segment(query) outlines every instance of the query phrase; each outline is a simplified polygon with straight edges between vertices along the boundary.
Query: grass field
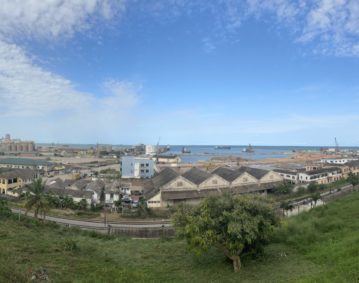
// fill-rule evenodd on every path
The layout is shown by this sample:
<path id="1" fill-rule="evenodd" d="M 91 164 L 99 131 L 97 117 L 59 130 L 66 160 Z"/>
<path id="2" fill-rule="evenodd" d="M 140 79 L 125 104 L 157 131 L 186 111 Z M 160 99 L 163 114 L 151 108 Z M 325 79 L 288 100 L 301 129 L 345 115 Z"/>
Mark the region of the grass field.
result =
<path id="1" fill-rule="evenodd" d="M 144 240 L 121 238 L 109 238 L 92 233 L 64 229 L 51 224 L 46 225 L 28 220 L 17 223 L 16 219 L 0 220 L 0 282 L 28 282 L 33 271 L 45 268 L 52 282 L 249 282 L 359 282 L 359 193 L 357 192 L 337 201 L 287 220 L 274 236 L 273 243 L 266 248 L 264 257 L 258 259 L 244 258 L 242 271 L 237 274 L 233 273 L 231 263 L 227 261 L 223 255 L 214 250 L 197 257 L 188 251 L 185 243 L 176 239 Z"/>

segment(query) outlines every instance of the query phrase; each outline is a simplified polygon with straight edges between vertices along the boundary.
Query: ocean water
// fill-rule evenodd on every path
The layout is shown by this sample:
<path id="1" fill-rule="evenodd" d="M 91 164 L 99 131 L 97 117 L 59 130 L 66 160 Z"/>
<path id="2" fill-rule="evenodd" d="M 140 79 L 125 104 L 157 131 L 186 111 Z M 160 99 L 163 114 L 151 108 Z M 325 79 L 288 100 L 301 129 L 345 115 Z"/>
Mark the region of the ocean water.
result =
<path id="1" fill-rule="evenodd" d="M 214 145 L 170 145 L 170 151 L 164 153 L 165 155 L 172 154 L 181 156 L 182 163 L 194 163 L 200 161 L 205 161 L 209 160 L 213 157 L 220 156 L 232 156 L 255 160 L 271 158 L 284 158 L 289 157 L 294 154 L 293 150 L 297 152 L 303 151 L 308 152 L 318 152 L 322 147 L 302 146 L 253 146 L 254 153 L 247 153 L 242 151 L 248 146 L 242 145 L 237 145 L 233 146 L 229 149 L 216 149 Z M 68 144 L 68 147 L 77 148 L 96 148 L 96 144 Z M 359 147 L 341 147 L 341 150 L 350 150 L 359 151 Z M 130 145 L 113 145 L 113 148 L 126 148 L 131 147 Z M 192 152 L 189 154 L 182 154 L 182 148 L 184 147 Z M 50 144 L 38 144 L 45 146 L 50 146 Z M 56 146 L 60 146 L 57 143 Z"/>
<path id="2" fill-rule="evenodd" d="M 185 146 L 171 146 L 171 150 L 165 154 L 175 154 L 181 156 L 182 163 L 194 163 L 200 161 L 205 161 L 209 160 L 214 157 L 226 156 L 230 156 L 239 157 L 246 159 L 252 159 L 254 160 L 270 158 L 284 158 L 289 156 L 293 154 L 293 149 L 285 148 L 258 147 L 253 147 L 254 151 L 253 153 L 242 152 L 247 146 L 233 146 L 229 149 L 216 149 L 215 146 Z M 182 148 L 184 147 L 192 152 L 189 154 L 182 154 Z"/>
<path id="3" fill-rule="evenodd" d="M 171 149 L 165 154 L 175 154 L 181 156 L 182 163 L 194 163 L 200 161 L 205 161 L 209 160 L 213 157 L 220 156 L 231 156 L 245 158 L 243 159 L 255 160 L 271 158 L 284 158 L 292 156 L 295 152 L 305 151 L 306 152 L 317 152 L 322 148 L 320 147 L 289 146 L 253 146 L 254 152 L 252 153 L 242 152 L 248 146 L 233 146 L 229 149 L 216 149 L 214 145 L 207 145 L 203 146 L 197 145 L 178 145 L 176 146 L 170 146 Z M 182 154 L 182 148 L 184 147 L 192 152 L 189 154 Z M 359 150 L 358 146 L 357 147 L 345 148 L 340 148 L 343 150 Z"/>

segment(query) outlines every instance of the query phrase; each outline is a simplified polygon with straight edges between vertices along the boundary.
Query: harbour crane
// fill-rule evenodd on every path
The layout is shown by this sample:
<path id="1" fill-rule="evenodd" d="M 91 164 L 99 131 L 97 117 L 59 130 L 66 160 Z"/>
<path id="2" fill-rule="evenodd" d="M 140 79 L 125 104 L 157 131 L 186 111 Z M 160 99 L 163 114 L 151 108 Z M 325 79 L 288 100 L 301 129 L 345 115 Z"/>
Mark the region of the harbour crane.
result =
<path id="1" fill-rule="evenodd" d="M 339 145 L 337 138 L 335 136 L 335 150 L 338 154 L 340 152 Z"/>

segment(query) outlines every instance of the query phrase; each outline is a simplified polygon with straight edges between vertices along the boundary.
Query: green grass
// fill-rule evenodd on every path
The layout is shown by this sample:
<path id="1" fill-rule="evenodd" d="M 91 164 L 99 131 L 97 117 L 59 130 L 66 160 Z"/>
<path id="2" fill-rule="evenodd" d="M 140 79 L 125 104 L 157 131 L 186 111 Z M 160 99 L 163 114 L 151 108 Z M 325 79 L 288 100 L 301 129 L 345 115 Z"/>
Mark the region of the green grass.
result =
<path id="1" fill-rule="evenodd" d="M 233 273 L 231 263 L 227 261 L 223 255 L 214 250 L 197 257 L 188 251 L 185 243 L 176 239 L 164 240 L 137 240 L 126 238 L 114 238 L 77 230 L 67 230 L 52 224 L 45 225 L 29 220 L 18 222 L 14 219 L 0 220 L 0 282 L 28 282 L 33 271 L 45 268 L 52 282 L 359 282 L 359 193 L 354 193 L 324 207 L 320 207 L 302 215 L 288 219 L 276 233 L 273 242 L 266 248 L 264 256 L 258 259 L 243 258 L 243 268 L 239 274 Z"/>

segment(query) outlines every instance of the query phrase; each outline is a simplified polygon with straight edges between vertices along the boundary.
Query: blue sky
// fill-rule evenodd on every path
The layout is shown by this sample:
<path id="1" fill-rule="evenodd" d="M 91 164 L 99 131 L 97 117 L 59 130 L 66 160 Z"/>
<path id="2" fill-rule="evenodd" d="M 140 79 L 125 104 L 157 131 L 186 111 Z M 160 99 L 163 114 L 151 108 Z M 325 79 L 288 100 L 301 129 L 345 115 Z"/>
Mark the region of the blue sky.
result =
<path id="1" fill-rule="evenodd" d="M 8 132 L 17 137 L 42 142 L 131 144 L 136 143 L 156 143 L 159 136 L 164 144 L 234 144 L 277 145 L 333 145 L 335 136 L 342 145 L 359 145 L 359 2 L 355 0 L 324 0 L 318 1 L 292 0 L 270 0 L 266 1 L 248 0 L 225 0 L 203 1 L 171 0 L 131 1 L 89 0 L 67 1 L 4 0 L 0 8 L 0 136 Z"/>

